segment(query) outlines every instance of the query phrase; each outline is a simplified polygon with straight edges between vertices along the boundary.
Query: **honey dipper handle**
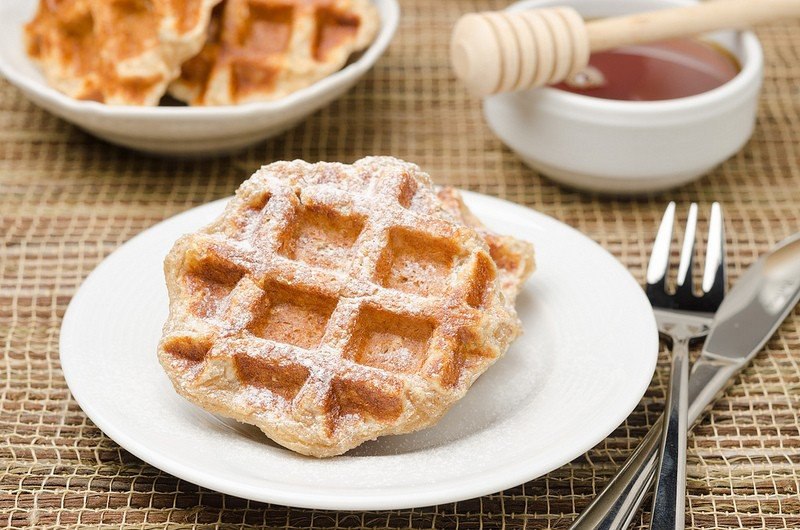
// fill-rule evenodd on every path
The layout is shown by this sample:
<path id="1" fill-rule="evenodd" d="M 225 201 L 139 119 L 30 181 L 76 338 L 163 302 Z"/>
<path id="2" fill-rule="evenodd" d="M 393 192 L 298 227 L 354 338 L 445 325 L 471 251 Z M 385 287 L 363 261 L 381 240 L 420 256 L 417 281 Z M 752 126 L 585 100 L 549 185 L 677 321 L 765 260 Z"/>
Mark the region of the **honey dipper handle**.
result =
<path id="1" fill-rule="evenodd" d="M 737 29 L 783 18 L 800 16 L 800 0 L 712 0 L 692 6 L 674 8 L 598 20 L 586 24 L 591 51 L 606 50 L 620 46 L 700 34 L 705 32 L 723 29 Z"/>
<path id="2" fill-rule="evenodd" d="M 591 51 L 601 51 L 621 46 L 694 35 L 715 30 L 740 28 L 782 18 L 800 16 L 800 0 L 710 0 L 695 5 L 598 20 L 585 23 L 575 9 L 563 6 L 519 11 L 503 11 L 465 14 L 455 25 L 451 40 L 451 60 L 455 74 L 475 95 L 482 96 L 502 92 L 516 91 L 560 82 L 586 67 Z"/>

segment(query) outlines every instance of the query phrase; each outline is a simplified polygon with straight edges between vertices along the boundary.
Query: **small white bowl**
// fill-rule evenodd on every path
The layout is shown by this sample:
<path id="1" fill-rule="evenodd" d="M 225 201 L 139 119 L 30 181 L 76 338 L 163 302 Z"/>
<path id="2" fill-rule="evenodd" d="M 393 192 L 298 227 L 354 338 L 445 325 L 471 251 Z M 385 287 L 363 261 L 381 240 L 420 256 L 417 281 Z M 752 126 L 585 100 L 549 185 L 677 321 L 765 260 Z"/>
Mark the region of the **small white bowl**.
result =
<path id="1" fill-rule="evenodd" d="M 396 0 L 373 0 L 380 14 L 381 28 L 374 42 L 358 59 L 337 72 L 308 87 L 275 101 L 250 103 L 234 106 L 202 107 L 152 107 L 112 106 L 90 101 L 81 101 L 70 98 L 47 85 L 42 75 L 26 54 L 22 36 L 24 24 L 34 16 L 38 2 L 15 0 L 0 2 L 0 74 L 17 87 L 35 104 L 89 132 L 112 143 L 147 152 L 169 155 L 210 155 L 233 151 L 278 134 L 290 128 L 312 113 L 333 101 L 354 85 L 375 63 L 388 46 L 397 28 L 399 20 L 399 7 Z"/>
<path id="2" fill-rule="evenodd" d="M 492 96 L 484 100 L 484 114 L 492 130 L 531 167 L 557 181 L 572 187 L 607 193 L 632 194 L 666 189 L 697 179 L 740 150 L 752 134 L 763 73 L 763 53 L 759 42 L 752 32 L 722 31 L 707 36 L 726 48 L 739 60 L 742 69 L 736 77 L 720 87 L 695 96 L 655 102 L 616 101 L 586 96 L 548 88 Z M 571 5 L 586 18 L 604 17 L 692 4 L 692 0 L 527 0 L 511 5 L 510 10 L 521 10 L 556 5 Z"/>

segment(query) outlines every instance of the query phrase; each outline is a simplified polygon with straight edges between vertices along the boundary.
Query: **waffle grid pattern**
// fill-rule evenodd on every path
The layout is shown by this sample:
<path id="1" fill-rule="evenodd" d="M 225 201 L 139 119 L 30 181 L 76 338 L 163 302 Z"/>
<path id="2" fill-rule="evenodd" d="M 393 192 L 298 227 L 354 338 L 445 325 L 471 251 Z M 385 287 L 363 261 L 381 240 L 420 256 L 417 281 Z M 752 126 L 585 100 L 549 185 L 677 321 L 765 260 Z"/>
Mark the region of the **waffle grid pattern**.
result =
<path id="1" fill-rule="evenodd" d="M 318 184 L 306 183 L 301 190 L 281 180 L 281 175 L 313 168 L 303 162 L 266 167 L 244 186 L 221 220 L 197 234 L 183 238 L 168 259 L 168 277 L 178 285 L 168 333 L 162 342 L 162 363 L 186 397 L 217 409 L 221 393 L 234 418 L 248 418 L 253 412 L 272 438 L 301 452 L 319 455 L 336 454 L 383 433 L 403 432 L 437 418 L 504 350 L 516 325 L 516 317 L 506 312 L 503 298 L 491 287 L 497 272 L 478 236 L 428 213 L 417 203 L 434 197 L 432 189 L 420 188 L 406 165 L 372 160 L 349 167 L 330 165 L 312 169 L 324 179 Z M 366 193 L 352 193 L 325 183 L 325 179 L 355 179 L 346 172 L 379 175 L 369 180 Z M 220 384 L 218 373 L 232 373 L 237 373 L 237 387 L 230 391 Z M 205 399 L 211 389 L 216 397 L 211 404 Z M 308 422 L 306 418 L 324 418 L 324 423 Z"/>
<path id="2" fill-rule="evenodd" d="M 717 199 L 725 205 L 727 246 L 731 282 L 761 253 L 800 226 L 800 22 L 787 20 L 758 29 L 767 61 L 755 135 L 741 152 L 700 181 L 666 193 L 637 199 L 602 199 L 558 187 L 528 169 L 492 135 L 482 119 L 479 104 L 455 83 L 446 61 L 450 27 L 462 12 L 503 8 L 508 2 L 475 0 L 402 1 L 402 24 L 397 37 L 374 70 L 343 98 L 284 135 L 233 157 L 203 161 L 171 160 L 145 157 L 99 142 L 27 102 L 15 89 L 0 81 L 0 485 L 0 525 L 12 528 L 205 528 L 215 524 L 230 528 L 458 528 L 464 530 L 504 528 L 565 528 L 614 473 L 661 413 L 669 361 L 664 350 L 651 387 L 626 422 L 588 453 L 552 473 L 502 493 L 447 505 L 386 512 L 331 512 L 271 506 L 223 495 L 192 485 L 144 464 L 108 439 L 86 417 L 67 391 L 58 360 L 59 325 L 72 294 L 101 259 L 140 231 L 177 212 L 229 195 L 260 163 L 282 159 L 353 161 L 369 154 L 387 154 L 414 161 L 441 182 L 527 204 L 584 232 L 621 260 L 638 280 L 643 281 L 649 249 L 666 201 L 699 202 L 703 212 Z M 800 314 L 796 311 L 708 412 L 689 438 L 687 527 L 705 529 L 790 529 L 800 527 Z M 649 515 L 644 512 L 632 527 L 645 530 Z"/>
<path id="3" fill-rule="evenodd" d="M 378 14 L 369 0 L 291 0 L 224 0 L 215 7 L 207 33 L 208 37 L 200 53 L 182 66 L 181 76 L 170 85 L 169 93 L 177 99 L 196 105 L 220 105 L 278 98 L 311 84 L 343 67 L 351 54 L 367 47 L 377 32 Z"/>
<path id="4" fill-rule="evenodd" d="M 64 0 L 40 3 L 35 19 L 24 29 L 29 54 L 36 59 L 51 84 L 72 97 L 116 104 L 155 105 L 166 91 L 168 84 L 177 74 L 183 61 L 193 56 L 200 50 L 212 7 L 218 0 L 188 2 L 157 0 L 151 1 L 93 2 L 89 0 Z"/>

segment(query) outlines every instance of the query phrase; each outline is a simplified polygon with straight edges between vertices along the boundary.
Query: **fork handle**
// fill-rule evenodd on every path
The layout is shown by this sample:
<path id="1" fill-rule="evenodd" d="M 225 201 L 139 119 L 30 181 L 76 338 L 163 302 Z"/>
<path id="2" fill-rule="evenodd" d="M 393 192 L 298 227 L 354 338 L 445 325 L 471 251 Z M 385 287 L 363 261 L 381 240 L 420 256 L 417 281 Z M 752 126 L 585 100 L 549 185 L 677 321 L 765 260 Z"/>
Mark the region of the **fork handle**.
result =
<path id="1" fill-rule="evenodd" d="M 628 528 L 654 480 L 656 470 L 660 437 L 662 430 L 663 416 L 652 427 L 642 441 L 603 490 L 572 524 L 569 530 L 620 530 Z"/>
<path id="2" fill-rule="evenodd" d="M 570 527 L 570 530 L 623 530 L 629 527 L 637 511 L 654 481 L 657 465 L 658 453 L 663 421 L 663 416 L 655 423 L 618 472 L 588 507 L 587 506 Z M 694 424 L 703 410 L 726 385 L 731 378 L 742 368 L 742 364 L 716 360 L 711 360 L 701 357 L 692 367 L 689 382 L 689 424 Z"/>
<path id="3" fill-rule="evenodd" d="M 687 446 L 688 384 L 689 367 L 688 337 L 674 340 L 671 372 L 664 415 L 664 426 L 661 439 L 659 467 L 656 480 L 651 522 L 651 530 L 683 530 L 685 522 L 686 456 Z"/>

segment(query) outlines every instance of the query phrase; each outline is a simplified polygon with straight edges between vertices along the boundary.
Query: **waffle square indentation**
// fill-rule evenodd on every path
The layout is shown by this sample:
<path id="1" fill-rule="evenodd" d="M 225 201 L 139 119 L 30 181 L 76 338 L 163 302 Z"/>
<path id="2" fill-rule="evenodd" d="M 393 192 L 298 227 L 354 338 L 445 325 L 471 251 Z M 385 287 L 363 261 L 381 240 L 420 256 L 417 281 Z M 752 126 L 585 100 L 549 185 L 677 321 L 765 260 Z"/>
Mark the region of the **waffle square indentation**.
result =
<path id="1" fill-rule="evenodd" d="M 238 44 L 242 47 L 243 51 L 261 55 L 285 51 L 288 47 L 291 37 L 294 13 L 294 6 L 277 4 L 265 5 L 261 2 L 251 2 L 248 5 L 249 14 L 238 35 Z"/>
<path id="2" fill-rule="evenodd" d="M 309 371 L 304 366 L 279 359 L 253 357 L 243 354 L 236 354 L 234 358 L 234 364 L 238 377 L 244 384 L 264 387 L 290 401 L 299 393 L 309 376 Z"/>
<path id="3" fill-rule="evenodd" d="M 331 383 L 331 396 L 338 417 L 354 414 L 362 416 L 369 416 L 379 421 L 390 421 L 396 419 L 402 412 L 403 401 L 399 384 L 386 381 L 363 379 L 364 380 L 350 379 L 339 376 L 334 378 Z"/>
<path id="4" fill-rule="evenodd" d="M 462 329 L 457 332 L 454 348 L 443 357 L 439 363 L 435 363 L 434 369 L 441 384 L 446 387 L 457 385 L 463 373 L 468 373 L 475 369 L 475 365 L 484 362 L 483 359 L 492 357 L 492 352 L 487 350 L 475 330 Z"/>
<path id="5" fill-rule="evenodd" d="M 176 357 L 184 359 L 193 362 L 200 362 L 204 360 L 206 355 L 212 346 L 210 341 L 204 340 L 189 336 L 180 336 L 178 337 L 173 337 L 166 341 L 163 346 L 164 351 Z"/>
<path id="6" fill-rule="evenodd" d="M 318 9 L 316 13 L 316 23 L 317 27 L 313 43 L 313 56 L 316 61 L 324 61 L 329 51 L 339 48 L 344 43 L 355 38 L 357 32 L 360 24 L 360 18 L 355 15 L 331 8 L 330 7 Z"/>
<path id="7" fill-rule="evenodd" d="M 441 294 L 446 289 L 458 249 L 451 242 L 401 228 L 395 228 L 390 233 L 388 246 L 384 251 L 377 268 L 377 281 L 385 287 L 423 296 L 435 296 Z"/>
<path id="8" fill-rule="evenodd" d="M 249 331 L 259 337 L 281 343 L 287 343 L 302 348 L 310 349 L 319 345 L 336 304 L 336 299 L 320 293 L 314 293 L 278 284 L 270 284 L 265 289 L 265 295 L 256 309 L 258 312 L 248 326 Z"/>
<path id="9" fill-rule="evenodd" d="M 489 256 L 484 253 L 479 253 L 476 258 L 471 274 L 466 300 L 469 305 L 476 308 L 483 307 L 485 303 L 491 287 L 496 277 L 496 272 Z"/>
<path id="10" fill-rule="evenodd" d="M 364 226 L 363 220 L 356 216 L 345 216 L 333 211 L 311 208 L 303 208 L 298 214 L 295 224 L 295 228 L 290 232 L 281 249 L 282 253 L 288 258 L 302 261 L 310 265 L 328 269 L 340 269 L 353 261 L 356 256 L 356 241 Z"/>
<path id="11" fill-rule="evenodd" d="M 185 285 L 191 294 L 190 310 L 195 314 L 201 317 L 207 317 L 217 313 L 221 306 L 244 275 L 245 271 L 241 268 L 229 262 L 211 251 L 207 253 L 190 263 Z"/>
<path id="12" fill-rule="evenodd" d="M 378 308 L 364 307 L 359 313 L 348 355 L 357 363 L 399 373 L 416 373 L 425 361 L 429 342 L 435 327 L 433 323 L 423 318 L 395 314 Z"/>

